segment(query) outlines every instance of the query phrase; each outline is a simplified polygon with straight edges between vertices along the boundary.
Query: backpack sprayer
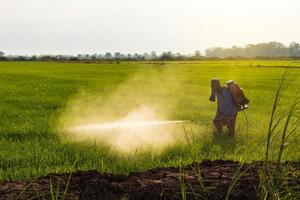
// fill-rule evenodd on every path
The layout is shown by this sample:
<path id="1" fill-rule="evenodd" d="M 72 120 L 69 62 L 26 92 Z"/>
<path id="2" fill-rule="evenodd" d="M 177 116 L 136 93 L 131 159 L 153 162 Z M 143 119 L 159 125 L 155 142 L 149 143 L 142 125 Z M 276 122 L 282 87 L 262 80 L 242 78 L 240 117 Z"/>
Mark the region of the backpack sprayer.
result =
<path id="1" fill-rule="evenodd" d="M 250 102 L 248 98 L 246 98 L 241 87 L 233 80 L 230 80 L 226 82 L 227 87 L 231 94 L 233 100 L 236 106 L 238 111 L 243 111 L 244 115 L 246 119 L 247 127 L 247 131 L 248 133 L 249 125 L 248 118 L 246 113 L 245 110 L 248 109 L 248 105 L 246 105 Z"/>
<path id="2" fill-rule="evenodd" d="M 232 98 L 234 102 L 237 107 L 238 111 L 240 111 L 244 110 L 248 108 L 249 99 L 245 97 L 245 96 L 241 87 L 233 80 L 230 80 L 226 82 L 227 87 L 231 94 Z"/>

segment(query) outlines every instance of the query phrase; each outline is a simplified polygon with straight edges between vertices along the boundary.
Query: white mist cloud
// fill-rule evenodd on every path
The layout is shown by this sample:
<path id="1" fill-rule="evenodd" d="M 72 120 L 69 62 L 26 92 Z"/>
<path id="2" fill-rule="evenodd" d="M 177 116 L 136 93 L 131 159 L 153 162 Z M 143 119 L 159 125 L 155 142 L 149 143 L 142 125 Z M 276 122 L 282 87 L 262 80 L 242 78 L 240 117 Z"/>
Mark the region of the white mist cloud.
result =
<path id="1" fill-rule="evenodd" d="M 85 124 L 73 127 L 69 130 L 69 137 L 74 139 L 83 141 L 85 140 L 98 141 L 100 144 L 105 143 L 111 145 L 115 149 L 126 153 L 138 150 L 145 150 L 150 149 L 158 151 L 163 149 L 166 145 L 170 145 L 179 138 L 178 133 L 182 132 L 182 129 L 184 121 L 160 120 L 158 116 L 155 115 L 155 111 L 146 106 L 142 106 L 129 111 L 128 115 L 123 118 L 113 120 L 115 121 L 93 124 Z"/>
<path id="2" fill-rule="evenodd" d="M 184 95 L 182 86 L 186 77 L 177 78 L 174 67 L 171 68 L 158 66 L 154 67 L 149 65 L 149 68 L 144 68 L 122 83 L 117 87 L 110 90 L 109 94 L 97 93 L 97 87 L 101 88 L 102 86 L 91 85 L 86 88 L 82 88 L 81 92 L 70 98 L 69 102 L 60 118 L 60 123 L 57 127 L 63 139 L 77 142 L 88 141 L 99 144 L 107 144 L 114 149 L 127 153 L 135 152 L 137 150 L 150 150 L 159 151 L 167 146 L 179 141 L 184 138 L 183 126 L 185 122 L 180 119 L 173 119 L 172 116 L 176 110 L 178 103 Z"/>

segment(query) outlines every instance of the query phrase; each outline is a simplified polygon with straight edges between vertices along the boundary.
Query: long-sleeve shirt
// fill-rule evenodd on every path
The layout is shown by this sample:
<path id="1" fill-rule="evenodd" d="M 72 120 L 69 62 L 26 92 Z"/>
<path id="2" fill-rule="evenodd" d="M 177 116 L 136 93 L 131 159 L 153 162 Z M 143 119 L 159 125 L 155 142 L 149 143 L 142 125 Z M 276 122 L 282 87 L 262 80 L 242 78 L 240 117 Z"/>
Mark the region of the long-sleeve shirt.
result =
<path id="1" fill-rule="evenodd" d="M 217 106 L 217 116 L 223 116 L 228 117 L 233 116 L 237 114 L 237 108 L 234 104 L 232 97 L 227 87 L 223 87 L 221 91 L 220 92 L 216 92 L 218 108 Z"/>

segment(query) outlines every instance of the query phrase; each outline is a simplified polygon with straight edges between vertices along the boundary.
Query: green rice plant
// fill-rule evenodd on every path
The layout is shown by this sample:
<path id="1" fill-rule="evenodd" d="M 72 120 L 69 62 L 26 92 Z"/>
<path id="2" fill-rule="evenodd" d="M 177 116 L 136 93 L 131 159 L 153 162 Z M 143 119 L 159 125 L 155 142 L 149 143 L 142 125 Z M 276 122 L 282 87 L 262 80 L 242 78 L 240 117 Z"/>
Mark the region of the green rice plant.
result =
<path id="1" fill-rule="evenodd" d="M 57 200 L 59 199 L 59 195 L 60 191 L 59 182 L 58 182 L 56 190 L 54 190 L 53 185 L 52 178 L 50 175 L 50 183 L 49 181 L 50 187 L 50 192 L 51 200 Z"/>
<path id="2" fill-rule="evenodd" d="M 199 174 L 195 171 L 194 167 L 191 165 L 189 165 L 190 169 L 191 167 L 192 169 L 195 174 L 197 173 L 198 177 L 199 182 L 201 186 L 202 189 L 203 187 L 203 195 L 202 193 L 200 194 L 195 191 L 193 187 L 190 183 L 186 183 L 185 180 L 185 173 L 183 168 L 181 167 L 183 166 L 181 162 L 179 169 L 179 179 L 181 191 L 181 198 L 184 200 L 188 199 L 187 198 L 187 194 L 192 194 L 195 200 L 196 199 L 211 199 L 206 197 L 210 197 L 208 192 L 207 189 L 203 183 L 203 181 L 200 171 Z M 188 192 L 187 189 L 188 188 L 189 188 L 191 192 Z M 187 186 L 188 184 L 188 187 Z"/>
<path id="3" fill-rule="evenodd" d="M 182 200 L 186 200 L 187 198 L 187 188 L 185 182 L 185 176 L 184 169 L 182 169 L 182 163 L 180 163 L 179 168 L 179 179 L 181 192 L 181 196 Z"/>
<path id="4" fill-rule="evenodd" d="M 228 188 L 225 198 L 225 200 L 229 200 L 230 196 L 230 195 L 232 192 L 234 188 L 235 187 L 236 187 L 238 181 L 247 171 L 248 170 L 241 171 L 242 168 L 244 164 L 244 160 L 242 159 L 241 159 L 236 170 L 235 171 Z"/>
<path id="5" fill-rule="evenodd" d="M 283 74 L 275 95 L 270 118 L 268 131 L 266 139 L 266 144 L 265 159 L 264 159 L 267 164 L 269 160 L 270 149 L 271 143 L 273 138 L 272 137 L 274 134 L 276 130 L 282 121 L 283 120 L 287 117 L 287 122 L 285 128 L 286 128 L 283 133 L 282 135 L 282 139 L 285 139 L 286 132 L 290 121 L 291 114 L 293 114 L 295 107 L 298 103 L 295 102 L 299 101 L 297 97 L 291 107 L 288 111 L 286 114 L 286 112 L 280 113 L 280 116 L 276 119 L 277 110 L 284 95 L 290 85 L 296 77 L 293 77 L 289 79 L 290 71 L 286 70 L 285 70 Z"/>
<path id="6" fill-rule="evenodd" d="M 196 175 L 198 181 L 201 189 L 201 194 L 199 194 L 197 195 L 201 197 L 201 199 L 206 200 L 212 199 L 211 198 L 211 192 L 210 192 L 208 187 L 205 186 L 204 179 L 201 174 L 201 169 L 199 164 L 198 163 L 197 168 L 196 170 L 191 164 L 190 167 L 195 175 Z M 190 188 L 192 188 L 191 186 Z"/>
<path id="7" fill-rule="evenodd" d="M 259 175 L 260 179 L 260 190 L 258 194 L 258 199 L 263 200 L 267 199 L 276 200 L 282 200 L 280 199 L 289 200 L 298 200 L 300 196 L 300 191 L 299 193 L 300 186 L 298 185 L 289 186 L 289 181 L 291 177 L 298 177 L 295 175 L 291 175 L 287 172 L 281 172 L 279 176 L 278 175 L 274 176 L 273 174 L 269 175 L 265 175 L 262 170 Z"/>
<path id="8" fill-rule="evenodd" d="M 60 192 L 59 182 L 58 182 L 56 191 L 54 191 L 53 186 L 52 178 L 50 175 L 50 195 L 52 200 L 64 200 L 66 196 L 67 192 L 69 188 L 72 175 L 72 173 L 73 172 L 69 173 L 68 179 L 66 183 L 64 191 L 63 191 L 61 195 Z M 78 159 L 78 156 L 74 162 L 73 167 L 73 169 L 76 164 Z"/>
<path id="9" fill-rule="evenodd" d="M 192 165 L 188 165 L 192 170 L 194 174 L 197 178 L 198 179 L 201 190 L 201 194 L 200 194 L 196 192 L 195 191 L 193 187 L 190 183 L 187 183 L 195 199 L 199 199 L 206 200 L 212 199 L 211 191 L 210 191 L 208 187 L 205 186 L 203 177 L 202 177 L 200 169 L 200 167 L 198 164 L 197 171 Z M 234 173 L 230 183 L 226 194 L 225 199 L 228 200 L 230 199 L 230 195 L 237 184 L 239 180 L 248 170 L 248 169 L 241 171 L 241 170 L 244 165 L 244 159 L 241 159 L 238 166 Z M 180 166 L 180 183 L 182 199 L 186 199 L 187 191 L 186 182 L 185 184 L 184 177 L 184 172 Z"/>
<path id="10" fill-rule="evenodd" d="M 22 191 L 17 197 L 17 199 L 21 199 L 22 195 L 26 192 L 28 188 L 32 185 L 33 181 L 31 181 Z M 39 196 L 38 194 L 37 197 Z"/>
<path id="11" fill-rule="evenodd" d="M 71 179 L 72 173 L 70 173 L 66 184 L 64 192 L 63 192 L 61 200 L 64 200 L 66 195 L 69 188 L 70 183 Z"/>
<path id="12" fill-rule="evenodd" d="M 286 180 L 287 175 L 284 171 L 285 166 L 281 164 L 283 155 L 286 149 L 288 142 L 289 137 L 297 135 L 299 131 L 300 123 L 299 113 L 299 108 L 300 98 L 297 91 L 296 91 L 292 101 L 286 106 L 284 110 L 278 113 L 279 106 L 284 95 L 288 88 L 295 79 L 295 76 L 290 78 L 290 71 L 286 70 L 283 74 L 278 88 L 276 92 L 272 109 L 266 141 L 266 149 L 264 163 L 264 170 L 259 172 L 260 182 L 258 195 L 260 199 L 294 199 L 295 188 L 289 188 L 288 182 Z M 272 168 L 272 163 L 269 162 L 269 158 L 272 144 L 273 146 L 278 148 L 278 150 L 274 149 L 273 152 L 277 152 L 276 155 L 276 166 Z"/>

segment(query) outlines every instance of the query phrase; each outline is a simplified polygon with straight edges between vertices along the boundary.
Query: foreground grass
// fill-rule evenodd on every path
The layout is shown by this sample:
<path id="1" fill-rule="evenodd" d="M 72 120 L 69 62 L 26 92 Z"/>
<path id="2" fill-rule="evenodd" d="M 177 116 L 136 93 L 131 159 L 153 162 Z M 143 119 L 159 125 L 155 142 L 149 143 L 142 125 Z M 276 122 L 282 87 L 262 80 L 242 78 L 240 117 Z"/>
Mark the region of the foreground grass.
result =
<path id="1" fill-rule="evenodd" d="M 300 67 L 300 62 L 280 61 L 207 61 L 203 62 L 170 62 L 163 65 L 155 63 L 88 64 L 32 62 L 0 62 L 0 118 L 0 180 L 26 179 L 47 173 L 94 169 L 107 172 L 120 173 L 127 173 L 133 171 L 139 171 L 160 166 L 178 166 L 180 162 L 187 163 L 203 159 L 227 159 L 238 160 L 243 157 L 247 161 L 264 159 L 265 141 L 274 95 L 284 69 L 280 66 Z M 146 91 L 134 94 L 138 100 L 145 96 L 151 96 L 150 100 L 160 102 L 167 107 L 171 105 L 173 111 L 167 114 L 170 119 L 183 120 L 196 120 L 190 126 L 186 124 L 188 142 L 183 143 L 180 141 L 165 148 L 162 152 L 137 150 L 129 154 L 123 154 L 104 144 L 76 143 L 66 140 L 59 136 L 56 126 L 70 99 L 82 90 L 96 93 L 104 99 L 122 85 L 131 86 L 128 82 L 134 76 L 141 77 L 133 82 L 132 87 L 138 91 Z M 220 136 L 213 136 L 211 121 L 215 112 L 215 105 L 207 101 L 210 93 L 209 80 L 214 77 L 218 77 L 225 81 L 233 78 L 238 81 L 251 101 L 250 108 L 247 112 L 249 123 L 246 130 L 247 121 L 241 112 L 239 116 L 236 137 Z M 286 150 L 283 160 L 291 160 L 300 161 L 300 151 L 299 138 L 292 138 Z M 300 84 L 300 79 L 295 79 L 282 103 L 289 101 Z M 154 81 L 147 81 L 147 76 L 154 73 L 156 77 L 163 73 L 162 78 Z M 294 70 L 294 74 L 300 74 L 300 70 Z M 131 104 L 123 99 L 123 104 Z M 272 151 L 269 158 L 272 159 Z M 176 84 L 176 88 L 171 87 Z M 168 81 L 164 82 L 165 77 Z"/>

